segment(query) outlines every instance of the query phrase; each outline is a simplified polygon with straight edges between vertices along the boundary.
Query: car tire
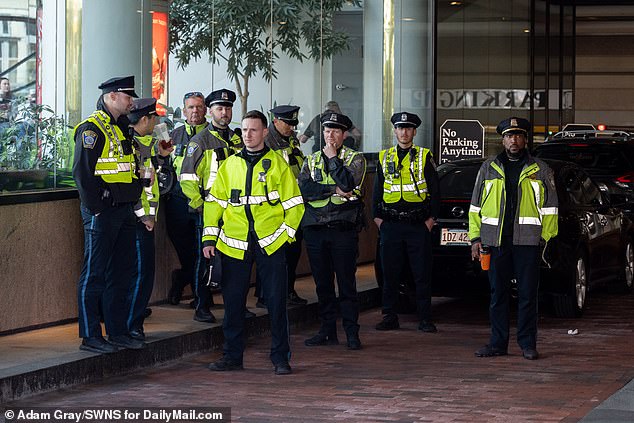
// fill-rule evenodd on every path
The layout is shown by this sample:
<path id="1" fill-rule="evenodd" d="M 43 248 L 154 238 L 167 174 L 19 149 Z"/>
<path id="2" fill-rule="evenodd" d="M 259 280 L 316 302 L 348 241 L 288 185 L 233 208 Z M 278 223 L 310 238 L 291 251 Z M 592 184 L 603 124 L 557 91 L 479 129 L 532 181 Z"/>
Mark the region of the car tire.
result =
<path id="1" fill-rule="evenodd" d="M 619 275 L 618 283 L 619 291 L 626 294 L 632 292 L 632 288 L 634 284 L 634 242 L 630 239 L 628 239 L 625 244 L 623 252 L 622 252 L 624 261 L 622 264 L 622 269 Z"/>
<path id="2" fill-rule="evenodd" d="M 573 277 L 570 284 L 569 292 L 564 294 L 553 294 L 553 307 L 555 316 L 562 318 L 570 318 L 579 317 L 582 315 L 586 305 L 588 289 L 588 277 L 587 264 L 584 253 L 578 252 L 573 263 Z"/>

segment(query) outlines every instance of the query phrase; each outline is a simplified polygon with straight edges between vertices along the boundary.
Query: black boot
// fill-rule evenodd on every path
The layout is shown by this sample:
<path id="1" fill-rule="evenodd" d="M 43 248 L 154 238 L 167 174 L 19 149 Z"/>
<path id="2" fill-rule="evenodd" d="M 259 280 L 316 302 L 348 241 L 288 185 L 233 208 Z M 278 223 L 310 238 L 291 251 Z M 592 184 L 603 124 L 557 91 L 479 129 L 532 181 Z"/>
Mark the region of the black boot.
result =
<path id="1" fill-rule="evenodd" d="M 178 305 L 181 300 L 184 287 L 184 283 L 182 275 L 182 269 L 177 269 L 172 271 L 171 279 L 172 281 L 172 285 L 169 291 L 168 296 L 168 302 L 173 305 Z"/>

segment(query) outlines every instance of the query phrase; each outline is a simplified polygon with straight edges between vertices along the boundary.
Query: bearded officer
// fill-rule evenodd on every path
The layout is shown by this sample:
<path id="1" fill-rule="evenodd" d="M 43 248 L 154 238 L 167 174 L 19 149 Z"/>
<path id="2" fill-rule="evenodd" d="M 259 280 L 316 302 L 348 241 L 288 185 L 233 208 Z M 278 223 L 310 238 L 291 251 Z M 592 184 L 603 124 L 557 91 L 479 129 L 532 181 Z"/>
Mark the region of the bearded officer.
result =
<path id="1" fill-rule="evenodd" d="M 98 87 L 103 91 L 97 103 L 97 110 L 75 128 L 74 134 L 75 144 L 73 175 L 80 197 L 85 242 L 84 257 L 78 288 L 79 336 L 83 339 L 79 349 L 101 353 L 112 353 L 121 348 L 139 349 L 145 347 L 144 342 L 131 338 L 126 322 L 126 298 L 131 286 L 135 263 L 134 246 L 136 221 L 133 209 L 141 194 L 141 187 L 135 162 L 132 141 L 128 131 L 129 120 L 125 117 L 129 112 L 137 95 L 134 90 L 134 76 L 110 78 Z M 108 343 L 103 337 L 100 322 L 101 313 L 109 336 Z"/>

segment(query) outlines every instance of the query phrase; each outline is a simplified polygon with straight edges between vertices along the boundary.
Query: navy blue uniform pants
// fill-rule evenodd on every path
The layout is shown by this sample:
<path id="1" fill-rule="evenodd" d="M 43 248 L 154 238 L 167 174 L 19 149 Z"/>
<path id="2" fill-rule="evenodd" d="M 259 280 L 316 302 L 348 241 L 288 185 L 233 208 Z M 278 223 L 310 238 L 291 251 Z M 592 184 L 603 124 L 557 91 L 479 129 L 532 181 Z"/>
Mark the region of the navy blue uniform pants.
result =
<path id="1" fill-rule="evenodd" d="M 289 295 L 294 292 L 295 288 L 296 274 L 296 269 L 301 256 L 302 249 L 303 231 L 298 229 L 295 235 L 295 242 L 286 245 L 287 278 L 288 288 L 288 293 Z M 256 280 L 256 287 L 253 295 L 259 299 L 262 299 L 261 290 L 259 280 Z"/>
<path id="2" fill-rule="evenodd" d="M 358 320 L 359 314 L 359 304 L 356 286 L 356 263 L 358 255 L 358 232 L 354 229 L 344 230 L 322 226 L 309 226 L 304 228 L 304 238 L 318 298 L 319 315 L 321 324 L 320 333 L 332 336 L 336 335 L 336 320 L 340 310 L 343 326 L 347 336 L 358 336 L 359 328 Z M 337 298 L 334 284 L 335 274 L 340 298 Z"/>
<path id="3" fill-rule="evenodd" d="M 177 253 L 181 265 L 183 281 L 189 281 L 196 303 L 196 309 L 208 310 L 213 301 L 210 290 L 203 278 L 206 268 L 202 251 L 202 231 L 203 227 L 202 216 L 197 213 L 191 212 L 186 198 L 179 194 L 180 187 L 177 192 L 169 195 L 165 204 L 167 229 L 169 237 Z"/>
<path id="4" fill-rule="evenodd" d="M 221 284 L 225 310 L 223 322 L 224 343 L 223 348 L 225 357 L 233 363 L 242 363 L 245 346 L 244 328 L 245 324 L 245 305 L 250 283 L 253 264 L 255 261 L 257 276 L 261 284 L 262 298 L 266 300 L 270 321 L 272 340 L 270 358 L 275 365 L 288 361 L 290 357 L 289 328 L 286 306 L 287 286 L 287 276 L 285 251 L 284 246 L 268 256 L 257 247 L 254 252 L 247 252 L 243 261 L 221 254 L 222 266 Z"/>
<path id="5" fill-rule="evenodd" d="M 136 259 L 136 265 L 132 280 L 133 282 L 128 297 L 129 312 L 127 318 L 127 326 L 129 331 L 143 329 L 144 314 L 147 307 L 153 290 L 155 273 L 155 254 L 154 231 L 148 231 L 145 225 L 141 222 L 137 222 L 136 227 L 135 255 Z"/>
<path id="6" fill-rule="evenodd" d="M 522 349 L 536 348 L 537 325 L 540 246 L 515 246 L 491 248 L 491 263 L 489 273 L 489 278 L 491 290 L 491 300 L 489 309 L 491 325 L 491 332 L 490 345 L 503 350 L 508 349 L 509 337 L 509 310 L 511 279 L 517 279 L 518 303 L 517 342 Z"/>
<path id="7" fill-rule="evenodd" d="M 416 303 L 419 320 L 431 320 L 431 279 L 432 259 L 431 234 L 423 222 L 415 224 L 401 222 L 383 221 L 380 228 L 380 250 L 383 270 L 382 313 L 387 316 L 396 319 L 397 315 L 395 309 L 398 299 L 398 287 L 401 281 L 402 270 L 407 258 L 416 289 Z"/>
<path id="8" fill-rule="evenodd" d="M 136 218 L 134 214 L 132 204 L 109 207 L 96 216 L 92 215 L 82 204 L 81 211 L 84 229 L 84 259 L 78 285 L 79 337 L 93 337 L 102 335 L 100 316 L 103 312 L 106 331 L 111 337 L 128 333 L 126 321 L 128 308 L 127 299 L 131 284 L 135 265 L 135 255 L 134 251 Z"/>

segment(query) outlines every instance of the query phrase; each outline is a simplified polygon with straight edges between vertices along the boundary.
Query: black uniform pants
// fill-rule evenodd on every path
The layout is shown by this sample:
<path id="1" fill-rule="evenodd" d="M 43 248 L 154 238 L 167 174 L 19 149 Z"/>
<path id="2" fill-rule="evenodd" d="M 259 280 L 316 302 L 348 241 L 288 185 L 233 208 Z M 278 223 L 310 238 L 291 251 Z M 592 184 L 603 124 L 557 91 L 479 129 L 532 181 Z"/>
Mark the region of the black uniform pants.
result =
<path id="1" fill-rule="evenodd" d="M 270 320 L 272 340 L 270 359 L 276 365 L 290 360 L 289 329 L 286 306 L 287 287 L 286 280 L 287 275 L 285 253 L 285 246 L 270 255 L 266 255 L 257 247 L 253 253 L 247 253 L 244 260 L 237 259 L 221 254 L 222 270 L 221 282 L 225 311 L 223 322 L 224 344 L 223 348 L 225 357 L 233 363 L 242 363 L 245 346 L 244 328 L 245 320 L 245 305 L 250 283 L 252 267 L 255 261 L 257 276 L 261 284 L 262 295 L 266 302 Z"/>
<path id="2" fill-rule="evenodd" d="M 127 326 L 130 331 L 142 329 L 144 320 L 145 311 L 148 305 L 153 290 L 155 274 L 155 252 L 154 231 L 148 231 L 145 225 L 141 222 L 136 222 L 136 229 L 135 251 L 136 265 L 132 280 L 131 288 L 128 294 L 128 300 L 129 310 L 127 318 Z"/>
<path id="3" fill-rule="evenodd" d="M 321 324 L 320 333 L 336 336 L 336 321 L 339 310 L 341 313 L 343 326 L 347 336 L 358 336 L 359 328 L 358 320 L 359 314 L 359 305 L 356 286 L 356 262 L 358 255 L 358 232 L 354 229 L 344 230 L 322 226 L 309 226 L 304 228 L 304 238 L 311 268 L 316 285 L 316 290 L 318 297 L 319 315 Z M 340 298 L 336 297 L 334 282 L 335 274 Z"/>
<path id="4" fill-rule="evenodd" d="M 81 212 L 84 229 L 84 259 L 78 285 L 79 336 L 84 338 L 89 337 L 102 336 L 100 321 L 100 315 L 103 314 L 106 331 L 110 336 L 117 336 L 129 333 L 126 322 L 128 307 L 127 299 L 131 286 L 135 263 L 135 254 L 134 250 L 136 218 L 131 204 L 109 207 L 96 216 L 91 214 L 87 208 L 81 205 Z"/>
<path id="5" fill-rule="evenodd" d="M 509 247 L 491 248 L 491 263 L 489 273 L 491 292 L 490 312 L 491 330 L 490 345 L 503 350 L 508 349 L 509 337 L 509 306 L 511 281 L 514 277 L 517 281 L 518 301 L 517 342 L 522 349 L 536 348 L 538 305 L 539 266 L 540 254 L 540 246 L 518 246 L 514 245 Z"/>
<path id="6" fill-rule="evenodd" d="M 402 270 L 407 258 L 416 288 L 416 302 L 418 315 L 420 320 L 431 320 L 431 280 L 432 252 L 430 232 L 424 223 L 413 224 L 404 222 L 396 222 L 384 220 L 380 228 L 380 244 L 383 274 L 383 291 L 382 312 L 389 318 L 398 319 L 395 309 L 398 299 L 398 287 L 401 280 Z"/>
<path id="7" fill-rule="evenodd" d="M 165 204 L 166 214 L 166 224 L 169 237 L 178 255 L 182 271 L 181 276 L 183 281 L 191 284 L 192 292 L 196 298 L 196 309 L 202 309 L 207 310 L 213 302 L 210 290 L 203 278 L 206 269 L 202 252 L 202 217 L 197 213 L 190 212 L 187 199 L 180 194 L 180 187 L 176 187 L 176 192 L 169 195 Z"/>

